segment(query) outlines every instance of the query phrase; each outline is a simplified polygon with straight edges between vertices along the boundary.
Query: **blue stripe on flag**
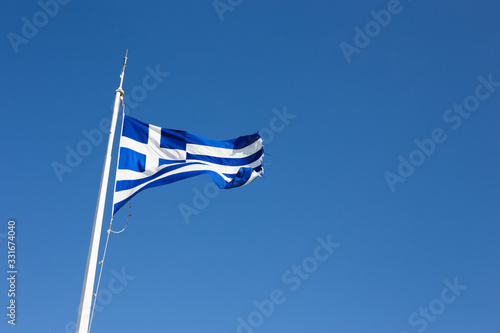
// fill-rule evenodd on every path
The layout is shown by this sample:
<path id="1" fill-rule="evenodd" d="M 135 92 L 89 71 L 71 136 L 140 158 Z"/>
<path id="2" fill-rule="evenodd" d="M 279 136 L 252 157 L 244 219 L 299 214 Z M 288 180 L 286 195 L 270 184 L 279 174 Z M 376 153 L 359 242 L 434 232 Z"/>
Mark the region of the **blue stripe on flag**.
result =
<path id="1" fill-rule="evenodd" d="M 186 160 L 173 160 L 163 159 L 159 159 L 159 166 L 167 164 L 182 163 L 186 163 Z"/>
<path id="2" fill-rule="evenodd" d="M 215 172 L 207 170 L 188 171 L 168 176 L 151 182 L 130 196 L 114 205 L 113 214 L 115 214 L 126 202 L 145 189 L 159 186 L 171 183 L 202 174 L 206 174 L 211 177 L 218 187 L 222 189 L 228 189 L 238 187 L 244 185 L 251 177 L 253 169 L 251 168 L 240 168 L 238 172 L 230 183 L 227 183 L 220 175 Z M 123 188 L 123 190 L 129 189 L 141 184 L 145 182 L 135 181 L 119 181 L 116 185 L 116 192 L 120 191 L 117 187 Z M 150 180 L 158 177 L 158 173 L 148 178 Z M 160 172 L 163 174 L 166 172 Z M 136 186 L 131 186 L 133 184 Z"/>
<path id="3" fill-rule="evenodd" d="M 155 187 L 171 183 L 187 178 L 198 175 L 203 173 L 203 171 L 190 171 L 166 177 L 152 182 L 146 185 L 142 188 L 130 196 L 114 205 L 113 214 L 114 214 L 128 201 L 143 190 L 149 188 Z M 118 187 L 118 181 L 117 184 Z"/>
<path id="4" fill-rule="evenodd" d="M 252 169 L 255 170 L 253 171 L 260 173 L 262 171 L 263 171 L 262 165 L 260 165 Z"/>
<path id="5" fill-rule="evenodd" d="M 243 136 L 235 139 L 222 141 L 217 141 L 204 138 L 200 136 L 189 133 L 186 133 L 186 140 L 188 144 L 195 144 L 208 146 L 220 148 L 233 149 L 240 149 L 245 147 L 253 143 L 259 139 L 260 135 L 257 133 L 251 135 Z"/>
<path id="6" fill-rule="evenodd" d="M 181 163 L 169 166 L 164 168 L 152 175 L 148 177 L 132 180 L 120 180 L 116 182 L 116 187 L 115 192 L 131 189 L 158 177 L 164 174 L 175 170 L 179 168 L 184 167 L 191 164 L 201 164 L 196 162 L 191 163 Z"/>
<path id="7" fill-rule="evenodd" d="M 223 175 L 229 178 L 235 178 L 237 175 L 237 173 L 223 173 Z M 256 173 L 260 173 L 263 169 L 261 165 L 258 166 L 254 168 L 253 167 L 253 171 L 258 172 Z M 251 169 L 250 167 L 249 169 Z"/>

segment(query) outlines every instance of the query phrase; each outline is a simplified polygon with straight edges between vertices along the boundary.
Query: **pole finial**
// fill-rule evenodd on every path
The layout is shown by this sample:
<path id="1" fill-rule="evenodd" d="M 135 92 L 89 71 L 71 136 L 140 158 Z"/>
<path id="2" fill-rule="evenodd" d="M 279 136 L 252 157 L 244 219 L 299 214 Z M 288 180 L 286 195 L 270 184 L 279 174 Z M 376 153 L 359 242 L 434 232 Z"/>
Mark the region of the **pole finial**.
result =
<path id="1" fill-rule="evenodd" d="M 121 80 L 120 83 L 119 89 L 122 90 L 122 86 L 123 82 L 125 67 L 126 69 L 126 64 L 128 57 L 127 58 L 128 52 L 128 48 L 126 51 L 126 55 L 125 55 L 123 64 L 122 71 L 120 75 Z"/>

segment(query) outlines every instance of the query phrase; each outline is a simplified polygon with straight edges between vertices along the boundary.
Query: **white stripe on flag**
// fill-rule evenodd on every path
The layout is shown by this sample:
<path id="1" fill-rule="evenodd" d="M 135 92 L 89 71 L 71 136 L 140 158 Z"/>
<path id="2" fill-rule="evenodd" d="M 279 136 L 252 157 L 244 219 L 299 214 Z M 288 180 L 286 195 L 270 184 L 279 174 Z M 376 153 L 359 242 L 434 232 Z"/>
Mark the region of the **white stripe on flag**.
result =
<path id="1" fill-rule="evenodd" d="M 260 139 L 247 146 L 240 149 L 233 149 L 223 148 L 208 146 L 193 144 L 187 144 L 186 149 L 187 153 L 199 155 L 204 155 L 223 158 L 244 158 L 249 156 L 260 150 L 262 147 L 262 140 Z"/>
<path id="2" fill-rule="evenodd" d="M 171 166 L 178 164 L 185 164 L 183 163 L 172 163 L 174 164 L 163 165 L 158 168 L 155 172 L 151 173 L 140 172 L 124 169 L 117 169 L 116 179 L 117 181 L 124 180 L 136 180 L 146 178 L 152 175 L 166 167 Z M 236 174 L 242 166 L 231 166 L 223 165 L 202 161 L 192 160 L 199 163 L 197 165 L 203 166 L 204 164 L 205 169 L 209 169 L 216 172 L 220 174 Z M 244 166 L 246 167 L 255 168 L 262 164 L 262 159 L 258 159 L 250 164 Z M 202 166 L 200 170 L 202 170 Z"/>
<path id="3" fill-rule="evenodd" d="M 217 172 L 216 168 L 211 168 L 210 166 L 203 164 L 191 164 L 172 171 L 158 177 L 156 177 L 147 182 L 141 184 L 133 188 L 121 191 L 115 192 L 114 197 L 114 202 L 116 203 L 121 201 L 150 183 L 169 176 L 185 172 L 194 171 L 201 171 L 209 169 L 213 171 Z M 231 181 L 231 178 L 225 176 L 219 173 L 220 176 L 227 182 Z M 252 175 L 251 180 L 255 178 L 253 174 L 260 175 L 254 171 Z M 164 167 L 168 167 L 165 165 L 158 170 L 160 170 Z M 125 178 L 128 180 L 129 178 Z"/>

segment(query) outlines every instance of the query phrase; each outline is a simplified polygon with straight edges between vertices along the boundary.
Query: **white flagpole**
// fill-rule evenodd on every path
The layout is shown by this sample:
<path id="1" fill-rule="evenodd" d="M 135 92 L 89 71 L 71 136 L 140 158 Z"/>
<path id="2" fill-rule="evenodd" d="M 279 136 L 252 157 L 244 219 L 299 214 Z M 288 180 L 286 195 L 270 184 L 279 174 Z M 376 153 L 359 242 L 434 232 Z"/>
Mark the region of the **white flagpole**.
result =
<path id="1" fill-rule="evenodd" d="M 119 88 L 115 92 L 115 97 L 114 106 L 108 142 L 107 151 L 105 157 L 97 203 L 95 214 L 93 227 L 84 280 L 76 328 L 76 333 L 87 333 L 90 319 L 93 292 L 98 255 L 105 203 L 110 168 L 113 143 L 120 103 L 121 98 L 124 94 L 122 87 L 127 58 L 128 49 L 123 64 L 122 71 L 120 77 L 121 79 Z"/>

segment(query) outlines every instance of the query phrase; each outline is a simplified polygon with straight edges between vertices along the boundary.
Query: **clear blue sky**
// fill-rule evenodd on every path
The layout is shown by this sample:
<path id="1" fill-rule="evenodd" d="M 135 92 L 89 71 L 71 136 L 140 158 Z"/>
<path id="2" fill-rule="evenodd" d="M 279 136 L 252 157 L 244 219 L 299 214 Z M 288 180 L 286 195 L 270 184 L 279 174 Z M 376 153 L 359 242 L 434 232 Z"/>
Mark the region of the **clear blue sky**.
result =
<path id="1" fill-rule="evenodd" d="M 0 14 L 1 48 L 2 172 L 0 242 L 0 332 L 72 333 L 80 298 L 107 138 L 99 124 L 110 116 L 125 50 L 130 49 L 124 84 L 127 114 L 150 124 L 187 131 L 219 141 L 262 130 L 265 147 L 265 175 L 246 187 L 213 193 L 208 175 L 141 192 L 132 201 L 131 223 L 123 233 L 110 238 L 92 332 L 316 333 L 493 332 L 500 330 L 500 204 L 500 135 L 499 5 L 493 1 L 365 1 L 255 1 L 237 0 L 205 1 L 43 1 L 4 2 Z M 17 327 L 7 324 L 7 252 L 5 235 L 9 218 L 17 221 Z M 121 209 L 112 226 L 117 231 L 125 225 L 126 209 Z M 183 217 L 179 207 L 189 206 L 198 213 Z M 102 240 L 108 225 L 112 205 L 107 205 Z"/>

